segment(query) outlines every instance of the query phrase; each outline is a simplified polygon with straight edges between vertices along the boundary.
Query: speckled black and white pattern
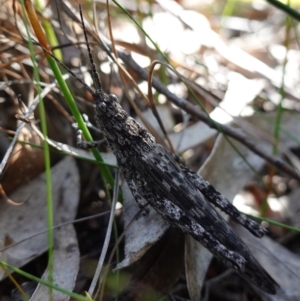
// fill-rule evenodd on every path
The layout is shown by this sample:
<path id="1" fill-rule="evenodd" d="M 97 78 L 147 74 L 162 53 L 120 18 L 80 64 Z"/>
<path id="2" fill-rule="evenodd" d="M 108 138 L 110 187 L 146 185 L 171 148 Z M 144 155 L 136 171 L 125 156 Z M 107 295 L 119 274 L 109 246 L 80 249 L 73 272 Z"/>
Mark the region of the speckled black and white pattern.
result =
<path id="1" fill-rule="evenodd" d="M 235 269 L 240 275 L 270 294 L 275 294 L 277 284 L 256 260 L 242 241 L 233 231 L 226 222 L 217 212 L 211 204 L 212 203 L 226 213 L 237 222 L 241 224 L 257 237 L 262 237 L 266 231 L 259 224 L 242 214 L 208 182 L 193 172 L 177 163 L 175 157 L 158 144 L 153 136 L 139 125 L 136 120 L 130 117 L 127 112 L 123 110 L 115 96 L 104 94 L 90 54 L 94 81 L 97 88 L 93 95 L 96 107 L 96 119 L 98 127 L 104 134 L 107 142 L 115 154 L 119 166 L 138 205 L 143 208 L 149 204 L 171 225 L 178 228 L 198 241 L 229 267 Z M 89 146 L 96 146 L 97 142 L 88 144 L 80 141 L 78 145 L 82 147 Z"/>

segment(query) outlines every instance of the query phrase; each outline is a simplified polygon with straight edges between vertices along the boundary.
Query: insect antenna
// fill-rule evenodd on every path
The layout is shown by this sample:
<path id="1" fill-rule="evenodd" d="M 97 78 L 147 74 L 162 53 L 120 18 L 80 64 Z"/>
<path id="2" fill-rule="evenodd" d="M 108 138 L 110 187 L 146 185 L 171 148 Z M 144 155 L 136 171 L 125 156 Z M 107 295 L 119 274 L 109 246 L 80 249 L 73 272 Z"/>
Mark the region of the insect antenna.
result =
<path id="1" fill-rule="evenodd" d="M 82 13 L 82 9 L 80 4 L 79 3 L 79 8 L 81 20 L 82 25 L 86 43 L 91 66 L 92 66 L 92 76 L 96 91 L 97 90 L 102 90 L 102 87 L 100 79 L 98 73 L 97 73 L 95 64 L 92 55 L 90 45 L 88 40 L 87 33 Z M 39 43 L 37 43 L 40 47 L 52 57 L 57 63 L 65 68 L 68 72 L 70 74 L 77 80 L 94 96 L 96 93 L 79 77 L 68 67 L 63 63 L 58 60 L 53 53 L 44 47 Z"/>
<path id="2" fill-rule="evenodd" d="M 65 68 L 68 72 L 71 75 L 77 80 L 93 95 L 95 94 L 95 93 L 91 87 L 90 87 L 79 77 L 67 66 L 56 58 L 54 54 L 47 49 L 41 44 L 37 42 L 34 42 L 38 45 L 43 49 L 43 51 L 47 52 L 56 62 L 58 64 Z"/>
<path id="3" fill-rule="evenodd" d="M 99 75 L 96 70 L 96 68 L 92 55 L 90 45 L 88 40 L 87 33 L 85 26 L 84 20 L 83 18 L 81 4 L 79 4 L 79 8 L 81 20 L 82 25 L 85 39 L 88 51 L 90 62 L 92 69 L 92 76 L 96 90 L 102 90 L 102 86 L 100 80 Z"/>

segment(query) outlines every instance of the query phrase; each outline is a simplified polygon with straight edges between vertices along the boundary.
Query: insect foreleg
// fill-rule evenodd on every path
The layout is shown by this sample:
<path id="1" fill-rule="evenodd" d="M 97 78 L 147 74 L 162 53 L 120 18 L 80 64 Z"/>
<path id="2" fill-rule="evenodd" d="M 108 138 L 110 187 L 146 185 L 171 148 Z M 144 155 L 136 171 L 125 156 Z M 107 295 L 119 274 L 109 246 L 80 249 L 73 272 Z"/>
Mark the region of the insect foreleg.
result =
<path id="1" fill-rule="evenodd" d="M 106 142 L 106 140 L 104 139 L 97 141 L 87 142 L 89 141 L 83 141 L 82 138 L 82 131 L 78 129 L 77 132 L 77 146 L 82 149 L 86 149 L 95 148 L 99 147 L 100 145 Z"/>

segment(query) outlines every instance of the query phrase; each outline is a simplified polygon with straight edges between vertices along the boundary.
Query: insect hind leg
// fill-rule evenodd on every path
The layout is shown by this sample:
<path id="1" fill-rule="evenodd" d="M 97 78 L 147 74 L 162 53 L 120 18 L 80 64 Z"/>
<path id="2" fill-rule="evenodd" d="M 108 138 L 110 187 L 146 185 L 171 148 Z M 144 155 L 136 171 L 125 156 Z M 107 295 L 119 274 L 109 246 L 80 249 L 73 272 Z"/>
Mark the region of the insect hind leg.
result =
<path id="1" fill-rule="evenodd" d="M 236 222 L 242 225 L 247 229 L 255 236 L 260 238 L 265 234 L 267 230 L 255 221 L 249 218 L 238 210 L 229 200 L 220 193 L 207 181 L 198 175 L 197 173 L 193 172 L 187 168 L 181 167 L 182 170 L 190 181 L 196 186 L 209 202 L 213 204 L 224 212 L 232 218 Z"/>
<path id="2" fill-rule="evenodd" d="M 166 198 L 162 198 L 158 195 L 154 195 L 150 202 L 151 206 L 155 201 L 155 208 L 171 225 L 180 229 L 185 233 L 190 235 L 199 242 L 213 254 L 224 262 L 230 267 L 241 272 L 244 270 L 246 262 L 245 258 L 236 252 L 226 247 L 218 238 L 213 235 L 198 222 L 197 222 L 192 218 L 183 210 L 178 206 Z"/>

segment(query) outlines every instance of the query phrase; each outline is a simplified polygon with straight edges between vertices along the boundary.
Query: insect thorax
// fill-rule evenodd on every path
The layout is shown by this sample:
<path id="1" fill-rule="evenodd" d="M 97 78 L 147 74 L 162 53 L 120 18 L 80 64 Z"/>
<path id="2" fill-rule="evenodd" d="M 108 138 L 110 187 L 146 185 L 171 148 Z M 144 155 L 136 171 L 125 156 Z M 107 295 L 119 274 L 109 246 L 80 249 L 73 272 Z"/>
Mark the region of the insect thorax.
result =
<path id="1" fill-rule="evenodd" d="M 140 155 L 151 150 L 154 144 L 156 144 L 155 138 L 148 132 L 144 129 L 141 126 L 136 120 L 129 116 L 127 112 L 116 102 L 107 101 L 105 110 L 98 104 L 96 104 L 96 119 L 98 127 L 102 130 L 107 141 L 119 161 L 120 159 L 124 161 L 127 157 Z"/>

